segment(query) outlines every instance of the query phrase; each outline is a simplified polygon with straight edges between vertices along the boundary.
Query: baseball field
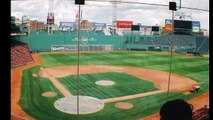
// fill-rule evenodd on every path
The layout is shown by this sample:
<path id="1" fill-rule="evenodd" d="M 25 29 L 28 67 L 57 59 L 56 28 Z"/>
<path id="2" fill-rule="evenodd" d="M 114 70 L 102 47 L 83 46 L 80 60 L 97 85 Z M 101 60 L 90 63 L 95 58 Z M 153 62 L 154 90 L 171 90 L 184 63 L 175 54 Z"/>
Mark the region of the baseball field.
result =
<path id="1" fill-rule="evenodd" d="M 116 51 L 112 52 L 99 52 L 81 53 L 80 58 L 79 77 L 80 81 L 79 92 L 81 96 L 88 96 L 100 101 L 101 102 L 101 107 L 96 109 L 95 112 L 86 113 L 89 108 L 85 108 L 79 116 L 74 113 L 69 113 L 69 109 L 73 107 L 69 101 L 65 101 L 61 106 L 57 107 L 56 102 L 68 97 L 77 95 L 77 60 L 77 55 L 74 53 L 59 53 L 55 54 L 49 53 L 37 53 L 35 61 L 42 61 L 28 68 L 24 68 L 21 74 L 20 85 L 20 98 L 18 102 L 21 108 L 31 119 L 44 120 L 75 120 L 78 118 L 81 120 L 137 120 L 155 113 L 159 112 L 160 108 L 165 101 L 178 98 L 189 100 L 209 91 L 209 59 L 200 57 L 188 56 L 173 54 L 172 70 L 169 97 L 167 96 L 167 92 L 169 73 L 169 66 L 170 54 L 161 52 L 157 53 L 151 52 L 129 52 L 131 51 L 121 52 Z M 196 93 L 190 93 L 189 91 L 194 84 L 199 84 L 201 89 Z M 85 104 L 93 107 L 95 106 L 88 101 L 80 102 L 80 104 Z M 12 77 L 16 76 L 16 72 L 12 72 Z"/>

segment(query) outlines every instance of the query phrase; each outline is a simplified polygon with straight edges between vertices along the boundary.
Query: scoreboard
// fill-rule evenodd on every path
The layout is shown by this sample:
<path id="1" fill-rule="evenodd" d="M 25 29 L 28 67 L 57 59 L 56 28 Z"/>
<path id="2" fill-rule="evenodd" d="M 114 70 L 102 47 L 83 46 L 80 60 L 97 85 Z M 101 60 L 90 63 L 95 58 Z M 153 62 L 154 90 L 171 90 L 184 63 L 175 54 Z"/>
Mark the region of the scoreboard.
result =
<path id="1" fill-rule="evenodd" d="M 178 20 L 174 20 L 174 29 L 185 29 L 192 30 L 192 21 L 188 21 Z"/>
<path id="2" fill-rule="evenodd" d="M 192 21 L 180 20 L 174 20 L 174 25 L 173 30 L 174 28 L 174 34 L 192 34 Z"/>
<path id="3" fill-rule="evenodd" d="M 192 34 L 192 32 L 200 32 L 200 21 L 196 21 L 184 20 L 174 20 L 174 28 L 172 25 L 172 20 L 170 19 L 165 19 L 165 30 L 168 31 L 172 31 L 172 26 L 174 30 L 174 35 L 175 33 L 179 34 L 177 33 L 186 34 Z"/>

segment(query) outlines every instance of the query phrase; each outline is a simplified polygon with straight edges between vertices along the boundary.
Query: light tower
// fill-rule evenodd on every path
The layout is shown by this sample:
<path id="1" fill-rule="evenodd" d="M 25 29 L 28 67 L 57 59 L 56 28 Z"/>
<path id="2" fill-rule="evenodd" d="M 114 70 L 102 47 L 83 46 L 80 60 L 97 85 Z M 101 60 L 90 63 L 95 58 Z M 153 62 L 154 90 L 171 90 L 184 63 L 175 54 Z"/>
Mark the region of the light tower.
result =
<path id="1" fill-rule="evenodd" d="M 79 11 L 81 12 L 77 11 L 76 14 L 75 19 L 76 29 L 78 29 L 78 20 L 80 21 L 80 25 L 79 29 L 81 29 L 82 25 L 81 27 L 82 14 L 82 10 Z M 81 19 L 79 19 L 79 18 L 80 18 Z"/>
<path id="2" fill-rule="evenodd" d="M 112 33 L 114 36 L 116 32 L 116 28 L 115 27 L 117 26 L 115 26 L 117 19 L 117 6 L 118 2 L 121 2 L 121 0 L 113 0 L 112 3 Z"/>
<path id="3" fill-rule="evenodd" d="M 52 28 L 54 24 L 54 19 L 53 6 L 53 0 L 49 0 L 49 9 L 47 19 L 47 24 L 48 34 L 53 34 L 53 32 Z"/>

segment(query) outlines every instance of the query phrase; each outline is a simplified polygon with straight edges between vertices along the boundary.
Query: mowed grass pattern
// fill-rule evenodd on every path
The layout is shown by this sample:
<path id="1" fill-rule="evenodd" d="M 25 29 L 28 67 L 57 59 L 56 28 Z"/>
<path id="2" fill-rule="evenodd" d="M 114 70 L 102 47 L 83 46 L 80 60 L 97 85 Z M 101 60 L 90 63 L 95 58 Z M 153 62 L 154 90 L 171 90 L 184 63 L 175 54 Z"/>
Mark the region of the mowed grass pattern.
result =
<path id="1" fill-rule="evenodd" d="M 135 52 L 109 52 L 81 53 L 80 56 L 80 65 L 109 65 L 122 66 L 141 67 L 159 70 L 169 72 L 170 54 L 159 54 L 148 52 L 142 52 L 139 51 Z M 206 90 L 210 89 L 209 88 L 209 59 L 198 57 L 193 57 L 173 54 L 172 71 L 172 73 L 178 74 L 192 79 L 198 82 L 202 82 L 201 87 Z M 50 67 L 63 66 L 76 65 L 77 63 L 77 55 L 75 54 L 45 54 L 40 56 L 44 61 L 46 63 L 41 66 L 43 67 Z"/>
<path id="2" fill-rule="evenodd" d="M 86 53 L 81 53 L 80 56 L 80 65 L 107 65 L 124 66 L 141 67 L 159 70 L 169 72 L 170 54 L 158 54 L 154 53 L 144 52 L 136 51 L 138 52 L 108 52 Z M 195 57 L 186 56 L 180 55 L 173 55 L 172 69 L 172 73 L 178 74 L 192 79 L 199 82 L 204 82 L 202 81 L 208 82 L 209 80 L 209 60 L 205 58 Z M 45 54 L 39 56 L 44 60 L 45 64 L 41 66 L 45 67 L 66 66 L 72 65 L 76 65 L 77 63 L 77 55 L 75 54 Z M 207 86 L 202 86 L 206 88 L 204 89 L 209 89 L 209 87 Z"/>
<path id="3" fill-rule="evenodd" d="M 151 91 L 159 89 L 155 88 L 154 83 L 144 80 L 128 74 L 127 73 L 123 73 L 109 72 L 110 73 L 106 73 L 86 74 L 81 74 L 80 77 L 80 88 L 79 86 L 80 95 L 84 95 L 89 96 L 96 97 L 100 99 L 112 98 L 117 97 L 129 95 L 137 94 Z M 57 78 L 61 84 L 62 83 L 65 86 L 67 90 L 68 90 L 74 95 L 78 94 L 77 93 L 76 88 L 77 84 L 76 80 L 77 76 L 75 75 L 71 75 L 73 76 L 69 76 L 62 78 Z M 95 84 L 96 81 L 100 81 L 98 80 L 111 80 L 116 83 L 112 86 L 100 86 Z"/>
<path id="4" fill-rule="evenodd" d="M 72 115 L 61 112 L 54 108 L 54 102 L 60 98 L 64 97 L 55 87 L 49 80 L 45 78 L 39 77 L 34 78 L 31 74 L 38 74 L 39 70 L 39 67 L 48 67 L 65 66 L 76 65 L 77 55 L 75 54 L 47 54 L 41 56 L 45 63 L 40 66 L 35 67 L 25 70 L 22 74 L 22 80 L 20 101 L 20 105 L 24 111 L 37 120 L 77 120 L 76 115 Z M 105 52 L 101 53 L 80 53 L 80 65 L 109 65 L 122 66 L 141 67 L 160 70 L 168 72 L 169 68 L 169 59 L 171 57 L 167 54 L 160 54 L 144 52 Z M 80 120 L 137 120 L 142 117 L 150 115 L 159 111 L 163 103 L 167 101 L 167 93 L 162 93 L 154 95 L 123 101 L 121 102 L 128 102 L 134 105 L 134 108 L 127 110 L 122 110 L 114 107 L 115 103 L 106 103 L 104 109 L 94 114 L 82 115 L 78 116 Z M 192 57 L 188 56 L 174 55 L 173 57 L 172 72 L 192 79 L 199 82 L 202 82 L 200 91 L 198 93 L 194 94 L 185 95 L 181 93 L 169 93 L 169 99 L 175 99 L 180 98 L 186 100 L 193 98 L 209 90 L 209 60 L 204 58 Z M 48 92 L 53 91 L 57 93 L 58 95 L 54 97 L 44 97 L 40 95 L 44 92 Z M 94 78 L 90 79 L 91 74 L 86 74 L 84 75 L 80 75 L 80 79 L 95 80 Z M 75 76 L 68 76 L 67 79 L 64 79 L 64 82 L 69 81 L 67 84 L 71 84 L 69 83 L 71 78 Z M 87 88 L 87 84 L 91 84 L 93 83 L 79 82 Z M 104 79 L 109 76 L 103 75 L 98 75 Z M 133 88 L 139 90 L 141 86 L 139 84 L 139 87 Z M 105 97 L 112 97 L 108 93 Z M 82 77 L 87 75 L 87 78 Z M 85 93 L 80 91 L 81 94 Z M 122 78 L 122 75 L 118 76 Z"/>

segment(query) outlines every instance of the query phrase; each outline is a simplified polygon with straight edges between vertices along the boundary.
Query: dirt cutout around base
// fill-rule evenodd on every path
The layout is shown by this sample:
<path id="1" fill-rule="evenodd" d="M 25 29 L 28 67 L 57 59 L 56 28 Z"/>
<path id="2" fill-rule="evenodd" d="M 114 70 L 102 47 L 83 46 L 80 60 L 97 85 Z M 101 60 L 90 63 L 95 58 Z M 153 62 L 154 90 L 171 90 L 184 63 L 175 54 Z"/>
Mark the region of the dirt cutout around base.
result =
<path id="1" fill-rule="evenodd" d="M 38 77 L 38 75 L 36 74 L 32 74 L 33 77 Z"/>
<path id="2" fill-rule="evenodd" d="M 72 114 L 78 114 L 77 111 L 79 110 L 79 114 L 89 114 L 97 112 L 103 109 L 104 107 L 104 102 L 99 99 L 95 98 L 96 97 L 84 96 L 79 96 L 79 108 L 78 110 L 77 107 L 77 96 L 69 96 L 62 98 L 58 100 L 54 103 L 55 108 L 60 111 L 65 113 Z"/>
<path id="3" fill-rule="evenodd" d="M 182 93 L 185 95 L 188 95 L 193 93 L 189 91 L 188 91 Z"/>
<path id="4" fill-rule="evenodd" d="M 111 86 L 115 84 L 115 82 L 110 80 L 98 80 L 100 81 L 96 81 L 95 84 L 101 86 Z"/>
<path id="5" fill-rule="evenodd" d="M 125 102 L 119 102 L 115 104 L 115 107 L 121 109 L 126 109 L 124 110 L 130 109 L 134 107 L 132 104 Z"/>
<path id="6" fill-rule="evenodd" d="M 53 97 L 57 96 L 57 93 L 53 92 L 46 92 L 41 94 L 43 95 L 41 96 L 48 97 Z"/>

